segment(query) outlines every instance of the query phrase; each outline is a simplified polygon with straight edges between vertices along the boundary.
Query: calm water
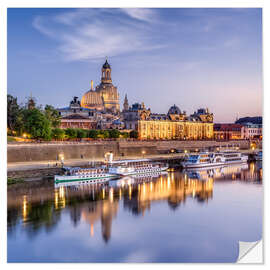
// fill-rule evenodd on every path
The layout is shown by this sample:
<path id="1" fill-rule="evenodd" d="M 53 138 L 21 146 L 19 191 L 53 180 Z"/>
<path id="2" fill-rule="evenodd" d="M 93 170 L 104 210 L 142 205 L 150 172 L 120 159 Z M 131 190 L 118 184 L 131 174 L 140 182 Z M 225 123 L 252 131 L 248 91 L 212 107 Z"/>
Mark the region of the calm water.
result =
<path id="1" fill-rule="evenodd" d="M 208 171 L 196 171 L 188 173 L 172 172 L 163 175 L 140 178 L 126 178 L 110 182 L 100 186 L 83 185 L 63 187 L 55 187 L 52 180 L 18 184 L 8 188 L 8 262 L 15 262 L 235 262 L 238 256 L 238 241 L 255 241 L 262 238 L 262 215 L 263 193 L 261 164 L 253 164 L 247 165 L 239 165 Z"/>

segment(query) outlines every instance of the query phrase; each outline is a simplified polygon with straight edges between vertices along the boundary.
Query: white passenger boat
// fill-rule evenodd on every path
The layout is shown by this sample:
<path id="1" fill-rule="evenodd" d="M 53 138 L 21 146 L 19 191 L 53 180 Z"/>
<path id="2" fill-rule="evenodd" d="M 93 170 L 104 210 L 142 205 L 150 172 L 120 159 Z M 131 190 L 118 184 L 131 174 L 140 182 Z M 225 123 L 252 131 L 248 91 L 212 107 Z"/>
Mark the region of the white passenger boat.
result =
<path id="1" fill-rule="evenodd" d="M 64 174 L 66 175 L 55 175 L 54 179 L 55 183 L 64 182 L 77 181 L 81 181 L 87 183 L 102 183 L 107 181 L 112 178 L 115 178 L 115 174 L 108 173 L 108 170 L 105 168 L 82 168 L 76 167 L 78 168 L 65 168 L 66 173 Z"/>
<path id="2" fill-rule="evenodd" d="M 262 161 L 262 157 L 263 155 L 262 151 L 259 151 L 255 156 L 256 161 Z"/>
<path id="3" fill-rule="evenodd" d="M 190 154 L 185 162 L 183 162 L 183 167 L 186 168 L 190 168 L 215 167 L 236 163 L 246 163 L 248 158 L 248 157 L 243 155 L 239 152 L 231 151 L 226 151 L 222 152 L 212 153 L 207 152 L 195 154 Z"/>
<path id="4" fill-rule="evenodd" d="M 150 161 L 152 160 L 146 159 L 141 159 L 139 160 L 128 160 L 112 161 L 109 166 L 108 171 L 111 174 L 122 176 L 130 175 L 143 174 L 158 172 L 166 171 L 168 169 L 168 165 L 165 165 L 161 163 L 155 162 Z"/>
<path id="5" fill-rule="evenodd" d="M 227 150 L 224 151 L 219 154 L 222 154 L 224 158 L 224 162 L 225 164 L 240 163 L 246 163 L 248 160 L 248 156 L 236 151 Z"/>

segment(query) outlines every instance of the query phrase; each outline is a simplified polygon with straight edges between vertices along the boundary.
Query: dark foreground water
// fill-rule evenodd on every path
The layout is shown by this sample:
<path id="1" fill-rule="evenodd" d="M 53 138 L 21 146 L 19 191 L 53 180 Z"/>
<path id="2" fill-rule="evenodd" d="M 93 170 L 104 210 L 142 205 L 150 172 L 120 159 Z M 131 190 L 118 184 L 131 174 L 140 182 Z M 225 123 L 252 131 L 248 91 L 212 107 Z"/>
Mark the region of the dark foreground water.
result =
<path id="1" fill-rule="evenodd" d="M 15 262 L 235 262 L 238 256 L 238 241 L 256 241 L 262 238 L 262 215 L 263 193 L 261 163 L 246 165 L 239 165 L 208 171 L 196 171 L 187 173 L 173 172 L 163 175 L 140 178 L 126 178 L 99 186 L 84 185 L 64 187 L 54 187 L 53 180 L 19 184 L 8 187 L 8 262 Z"/>

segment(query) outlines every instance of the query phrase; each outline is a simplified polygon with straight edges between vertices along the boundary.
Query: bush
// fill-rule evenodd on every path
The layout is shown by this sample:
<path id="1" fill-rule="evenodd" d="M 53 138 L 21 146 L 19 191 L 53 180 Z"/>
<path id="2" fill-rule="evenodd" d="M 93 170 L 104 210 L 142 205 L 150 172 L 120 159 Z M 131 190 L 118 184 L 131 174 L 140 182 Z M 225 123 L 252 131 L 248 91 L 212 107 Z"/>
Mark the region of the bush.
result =
<path id="1" fill-rule="evenodd" d="M 106 130 L 99 130 L 98 133 L 98 138 L 109 138 L 109 134 L 110 135 L 108 131 Z"/>
<path id="2" fill-rule="evenodd" d="M 127 132 L 121 132 L 121 137 L 124 138 L 129 138 L 129 133 Z"/>
<path id="3" fill-rule="evenodd" d="M 63 140 L 65 137 L 65 132 L 64 130 L 59 128 L 54 128 L 56 129 L 52 129 L 52 138 L 55 139 L 59 139 Z"/>
<path id="4" fill-rule="evenodd" d="M 78 129 L 76 130 L 77 134 L 77 138 L 86 138 L 88 134 L 87 130 L 82 129 Z"/>
<path id="5" fill-rule="evenodd" d="M 16 141 L 16 138 L 11 136 L 7 136 L 7 142 L 12 142 Z"/>
<path id="6" fill-rule="evenodd" d="M 116 129 L 113 129 L 108 131 L 109 133 L 109 138 L 119 138 L 120 134 L 120 131 Z"/>
<path id="7" fill-rule="evenodd" d="M 134 138 L 137 139 L 138 137 L 138 131 L 134 130 L 133 129 L 130 133 L 130 138 Z"/>
<path id="8" fill-rule="evenodd" d="M 66 129 L 65 130 L 65 135 L 66 135 L 68 139 L 72 139 L 77 138 L 77 130 L 72 128 L 68 128 Z"/>
<path id="9" fill-rule="evenodd" d="M 99 132 L 96 130 L 88 130 L 87 135 L 88 139 L 89 138 L 97 139 L 98 137 Z"/>

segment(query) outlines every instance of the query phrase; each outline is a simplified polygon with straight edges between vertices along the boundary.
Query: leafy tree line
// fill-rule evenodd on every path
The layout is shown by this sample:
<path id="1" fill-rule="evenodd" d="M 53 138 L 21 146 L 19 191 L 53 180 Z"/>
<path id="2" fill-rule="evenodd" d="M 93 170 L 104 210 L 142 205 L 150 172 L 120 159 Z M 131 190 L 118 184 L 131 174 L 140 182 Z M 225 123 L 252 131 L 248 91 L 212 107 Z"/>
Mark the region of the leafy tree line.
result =
<path id="1" fill-rule="evenodd" d="M 17 99 L 11 95 L 7 95 L 7 124 L 9 135 L 14 135 L 21 136 L 26 133 L 30 137 L 36 139 L 41 139 L 50 140 L 52 137 L 52 129 L 57 128 L 60 124 L 60 117 L 56 109 L 55 109 L 50 105 L 46 105 L 44 109 L 40 108 L 33 108 L 29 109 L 27 105 L 23 106 L 17 103 Z"/>
<path id="2" fill-rule="evenodd" d="M 59 140 L 68 139 L 75 139 L 90 138 L 94 139 L 119 138 L 119 137 L 126 138 L 137 138 L 138 136 L 137 131 L 127 132 L 121 132 L 115 129 L 109 130 L 95 130 L 75 129 L 71 128 L 65 129 L 60 129 L 59 126 L 61 122 L 59 113 L 54 107 L 50 105 L 46 105 L 44 109 L 40 108 L 33 108 L 29 109 L 27 105 L 25 106 L 18 105 L 16 98 L 8 94 L 7 99 L 7 119 L 8 135 L 22 136 L 23 134 L 27 134 L 27 138 L 28 137 L 35 139 L 41 139 L 48 140 L 55 139 Z"/>
<path id="3" fill-rule="evenodd" d="M 68 139 L 79 139 L 86 138 L 97 139 L 118 138 L 136 138 L 138 137 L 138 133 L 136 131 L 128 133 L 129 132 L 122 132 L 116 129 L 106 130 L 94 130 L 78 129 L 70 128 L 64 129 L 56 128 L 52 130 L 52 138 L 55 139 L 59 140 Z"/>

